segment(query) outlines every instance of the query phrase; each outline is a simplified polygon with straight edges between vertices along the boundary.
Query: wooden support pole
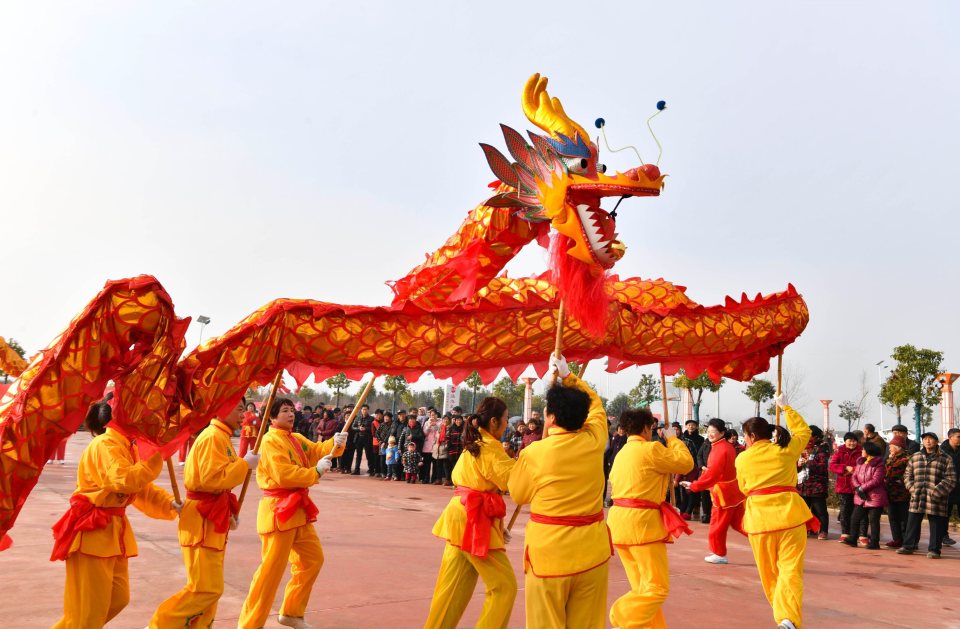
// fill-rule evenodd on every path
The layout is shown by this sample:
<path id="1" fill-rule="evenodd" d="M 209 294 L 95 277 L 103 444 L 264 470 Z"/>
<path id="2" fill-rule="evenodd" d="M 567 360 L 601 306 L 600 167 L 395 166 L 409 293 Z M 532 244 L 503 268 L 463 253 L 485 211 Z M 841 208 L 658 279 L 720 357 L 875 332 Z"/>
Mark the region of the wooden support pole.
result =
<path id="1" fill-rule="evenodd" d="M 782 394 L 782 359 L 783 357 L 782 352 L 778 355 L 777 378 L 777 387 L 776 391 L 778 396 Z M 781 410 L 779 405 L 776 405 L 775 414 L 777 427 L 781 426 Z"/>
<path id="2" fill-rule="evenodd" d="M 265 403 L 261 409 L 260 423 L 258 427 L 258 434 L 254 445 L 253 452 L 258 453 L 266 430 L 266 426 L 270 417 L 270 408 L 273 404 L 280 384 L 282 380 L 283 371 L 282 367 L 275 378 L 270 392 Z M 239 506 L 238 510 L 242 507 L 249 485 L 252 475 L 253 470 L 248 470 L 246 477 L 242 486 L 240 495 L 238 500 Z"/>
<path id="3" fill-rule="evenodd" d="M 663 409 L 663 416 L 664 430 L 665 432 L 670 429 L 666 382 L 664 372 L 661 364 L 660 385 L 661 383 L 661 393 Z M 673 504 L 674 502 L 674 491 L 675 475 L 671 474 L 669 478 L 667 497 L 667 502 Z"/>

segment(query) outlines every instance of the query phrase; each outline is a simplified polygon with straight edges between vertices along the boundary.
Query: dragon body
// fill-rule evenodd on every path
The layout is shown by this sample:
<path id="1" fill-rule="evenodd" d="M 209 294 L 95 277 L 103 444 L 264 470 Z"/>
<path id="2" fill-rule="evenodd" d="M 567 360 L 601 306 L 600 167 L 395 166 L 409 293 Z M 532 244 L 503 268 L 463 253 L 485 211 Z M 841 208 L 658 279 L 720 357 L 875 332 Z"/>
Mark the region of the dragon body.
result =
<path id="1" fill-rule="evenodd" d="M 34 357 L 0 402 L 0 536 L 10 529 L 54 447 L 79 427 L 90 404 L 101 397 L 110 380 L 114 382 L 114 425 L 134 439 L 142 450 L 169 453 L 213 416 L 234 405 L 250 385 L 269 382 L 283 368 L 301 384 L 312 375 L 318 380 L 342 371 L 350 377 L 402 374 L 413 380 L 429 370 L 435 377 L 461 381 L 475 370 L 489 383 L 503 368 L 514 379 L 531 366 L 542 376 L 554 345 L 559 301 L 574 305 L 561 333 L 564 355 L 579 362 L 607 355 L 609 371 L 658 362 L 666 373 L 685 372 L 744 380 L 767 370 L 771 361 L 805 329 L 809 316 L 805 302 L 791 285 L 783 292 L 706 307 L 692 302 L 683 289 L 664 280 L 622 279 L 609 271 L 626 249 L 615 233 L 615 217 L 599 206 L 605 196 L 658 196 L 664 182 L 657 166 L 645 165 L 609 177 L 598 159 L 598 149 L 546 91 L 546 79 L 534 75 L 524 89 L 523 106 L 528 119 L 550 135 L 530 135 L 532 145 L 508 127 L 502 128 L 513 162 L 488 145 L 483 149 L 496 176 L 492 195 L 471 211 L 454 235 L 408 275 L 391 283 L 396 297 L 388 307 L 347 306 L 316 301 L 279 299 L 257 310 L 226 332 L 181 357 L 189 319 L 177 318 L 171 298 L 156 279 L 150 276 L 111 281 L 48 347 Z M 507 278 L 501 270 L 522 248 L 534 241 L 551 248 L 551 268 L 536 278 Z"/>

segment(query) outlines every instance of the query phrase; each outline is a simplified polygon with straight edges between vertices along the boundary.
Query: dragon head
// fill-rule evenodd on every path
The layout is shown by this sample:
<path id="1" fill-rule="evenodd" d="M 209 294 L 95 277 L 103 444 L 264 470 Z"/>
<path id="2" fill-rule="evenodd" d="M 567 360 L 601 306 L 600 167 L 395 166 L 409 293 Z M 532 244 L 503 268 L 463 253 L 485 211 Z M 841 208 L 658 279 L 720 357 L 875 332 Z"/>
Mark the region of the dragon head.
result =
<path id="1" fill-rule="evenodd" d="M 615 213 L 600 208 L 603 197 L 658 196 L 663 186 L 663 176 L 656 165 L 646 164 L 608 176 L 606 166 L 599 162 L 598 148 L 581 126 L 567 116 L 558 98 L 551 98 L 546 91 L 548 79 L 535 73 L 527 82 L 523 91 L 522 104 L 527 119 L 550 135 L 529 134 L 531 146 L 518 131 L 501 124 L 509 153 L 516 161 L 512 162 L 491 145 L 481 144 L 491 169 L 504 185 L 485 204 L 493 207 L 516 208 L 520 217 L 531 222 L 548 222 L 560 234 L 568 239 L 565 253 L 588 267 L 595 276 L 611 268 L 624 254 L 626 246 L 617 238 Z"/>

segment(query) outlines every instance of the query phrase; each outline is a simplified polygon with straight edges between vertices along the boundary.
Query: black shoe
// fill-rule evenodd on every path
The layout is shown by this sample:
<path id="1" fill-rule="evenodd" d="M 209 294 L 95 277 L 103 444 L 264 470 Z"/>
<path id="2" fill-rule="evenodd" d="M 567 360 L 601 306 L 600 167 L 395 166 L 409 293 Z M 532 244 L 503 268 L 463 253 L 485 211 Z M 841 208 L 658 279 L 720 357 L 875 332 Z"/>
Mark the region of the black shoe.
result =
<path id="1" fill-rule="evenodd" d="M 874 550 L 880 550 L 881 548 L 879 544 L 869 544 L 864 547 L 865 549 Z"/>
<path id="2" fill-rule="evenodd" d="M 361 473 L 358 471 L 354 471 L 350 474 L 353 475 L 358 475 Z"/>
<path id="3" fill-rule="evenodd" d="M 926 554 L 927 558 L 932 559 L 940 559 L 941 557 L 941 553 L 936 551 L 931 551 Z"/>
<path id="4" fill-rule="evenodd" d="M 952 546 L 956 544 L 956 540 L 953 539 L 948 536 L 947 536 L 942 539 L 942 544 L 948 546 Z"/>
<path id="5" fill-rule="evenodd" d="M 912 555 L 915 551 L 917 549 L 913 548 L 902 547 L 896 550 L 897 554 L 906 555 Z"/>
<path id="6" fill-rule="evenodd" d="M 701 520 L 700 520 L 702 524 L 710 524 L 710 518 L 708 517 L 701 517 Z"/>

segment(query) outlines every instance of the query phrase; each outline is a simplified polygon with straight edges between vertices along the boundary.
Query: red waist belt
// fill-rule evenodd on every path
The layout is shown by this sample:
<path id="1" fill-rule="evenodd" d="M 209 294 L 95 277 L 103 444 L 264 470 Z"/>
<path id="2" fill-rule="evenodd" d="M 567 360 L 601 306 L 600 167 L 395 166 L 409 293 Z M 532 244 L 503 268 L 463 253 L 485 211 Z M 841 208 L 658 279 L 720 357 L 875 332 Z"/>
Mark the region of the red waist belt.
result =
<path id="1" fill-rule="evenodd" d="M 310 497 L 308 488 L 288 489 L 264 489 L 264 497 L 277 499 L 273 506 L 273 510 L 278 520 L 283 524 L 291 519 L 301 506 L 305 511 L 308 522 L 313 522 L 320 511 Z"/>
<path id="2" fill-rule="evenodd" d="M 455 493 L 460 499 L 466 510 L 467 518 L 461 548 L 472 555 L 483 558 L 488 555 L 492 523 L 494 519 L 504 518 L 506 514 L 506 507 L 502 496 L 497 492 L 493 491 L 483 492 L 465 487 L 457 487 Z"/>
<path id="3" fill-rule="evenodd" d="M 231 516 L 237 516 L 239 512 L 239 503 L 237 497 L 231 492 L 226 491 L 218 494 L 188 490 L 187 499 L 198 501 L 197 509 L 200 515 L 212 523 L 217 534 L 228 532 Z"/>
<path id="4" fill-rule="evenodd" d="M 662 522 L 668 533 L 674 537 L 678 537 L 682 534 L 692 535 L 692 531 L 675 507 L 665 501 L 658 504 L 654 502 L 641 499 L 629 498 L 613 499 L 613 505 L 621 507 L 639 509 L 659 510 Z"/>
<path id="5" fill-rule="evenodd" d="M 75 538 L 79 532 L 98 530 L 106 527 L 113 516 L 123 516 L 125 512 L 125 507 L 108 508 L 98 507 L 91 503 L 87 497 L 81 494 L 75 494 L 70 499 L 70 506 L 66 513 L 52 526 L 53 536 L 55 541 L 50 560 L 53 561 L 66 559 Z"/>
<path id="6" fill-rule="evenodd" d="M 604 517 L 602 509 L 600 512 L 587 516 L 550 516 L 533 513 L 530 514 L 530 521 L 537 523 L 562 526 L 580 527 L 603 521 Z"/>
<path id="7" fill-rule="evenodd" d="M 752 490 L 748 493 L 748 497 L 786 493 L 792 493 L 799 494 L 798 489 L 794 486 L 771 486 Z M 819 518 L 812 517 L 805 522 L 807 530 L 814 533 L 819 532 L 820 528 Z"/>

